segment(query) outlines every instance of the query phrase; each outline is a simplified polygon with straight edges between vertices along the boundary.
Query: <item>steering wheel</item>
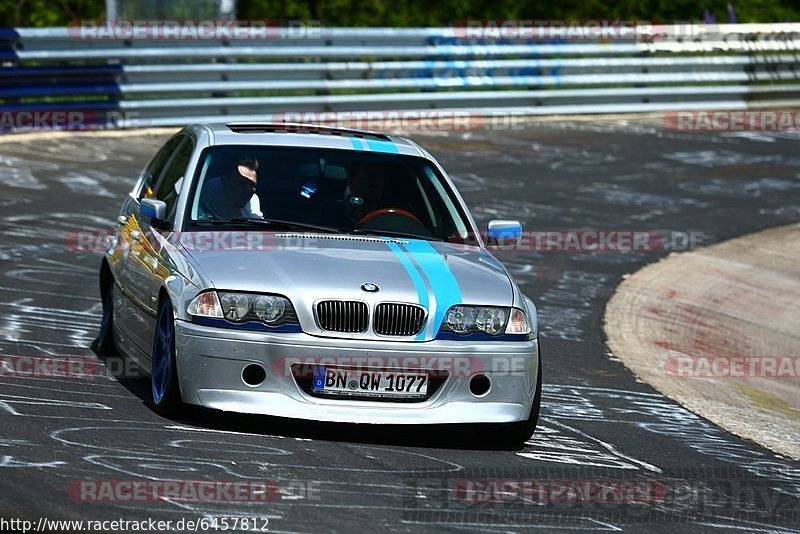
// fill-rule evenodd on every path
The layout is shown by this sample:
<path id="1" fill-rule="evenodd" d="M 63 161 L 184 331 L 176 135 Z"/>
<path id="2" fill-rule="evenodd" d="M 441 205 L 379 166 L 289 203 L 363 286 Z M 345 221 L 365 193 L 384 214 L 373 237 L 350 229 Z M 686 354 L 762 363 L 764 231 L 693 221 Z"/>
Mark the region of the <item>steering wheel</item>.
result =
<path id="1" fill-rule="evenodd" d="M 358 220 L 355 226 L 357 228 L 369 221 L 383 215 L 399 215 L 411 219 L 419 224 L 423 223 L 413 214 L 406 210 L 398 208 L 381 208 L 366 214 Z"/>

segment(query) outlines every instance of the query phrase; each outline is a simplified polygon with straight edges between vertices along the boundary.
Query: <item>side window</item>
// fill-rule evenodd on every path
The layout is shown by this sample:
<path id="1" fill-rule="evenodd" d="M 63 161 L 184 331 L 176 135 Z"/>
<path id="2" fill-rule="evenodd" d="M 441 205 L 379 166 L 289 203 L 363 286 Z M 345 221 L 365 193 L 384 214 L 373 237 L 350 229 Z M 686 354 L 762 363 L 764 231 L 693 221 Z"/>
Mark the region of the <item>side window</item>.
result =
<path id="1" fill-rule="evenodd" d="M 184 175 L 194 148 L 193 142 L 188 138 L 183 138 L 183 143 L 175 150 L 174 155 L 168 164 L 157 183 L 155 189 L 155 198 L 164 201 L 167 206 L 167 219 L 173 221 L 177 204 L 178 196 Z"/>
<path id="2" fill-rule="evenodd" d="M 137 194 L 137 199 L 148 198 L 153 198 L 155 185 L 158 179 L 176 148 L 184 138 L 183 136 L 177 136 L 168 141 L 159 151 L 147 166 L 143 172 L 143 177 L 141 186 Z"/>

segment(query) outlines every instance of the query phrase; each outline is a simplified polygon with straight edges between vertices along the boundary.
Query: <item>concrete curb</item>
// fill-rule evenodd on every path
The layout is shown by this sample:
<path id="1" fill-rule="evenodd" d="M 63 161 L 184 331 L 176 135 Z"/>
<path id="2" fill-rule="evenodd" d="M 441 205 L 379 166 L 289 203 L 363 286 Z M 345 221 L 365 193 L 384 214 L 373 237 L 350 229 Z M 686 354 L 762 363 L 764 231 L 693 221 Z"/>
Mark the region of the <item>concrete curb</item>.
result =
<path id="1" fill-rule="evenodd" d="M 800 296 L 800 223 L 740 237 L 702 250 L 671 256 L 632 275 L 622 282 L 606 308 L 604 326 L 611 352 L 639 377 L 667 396 L 732 433 L 753 441 L 775 452 L 800 460 Z"/>
<path id="2" fill-rule="evenodd" d="M 178 132 L 181 127 L 165 127 L 163 128 L 150 128 L 119 130 L 112 129 L 104 130 L 89 130 L 83 131 L 57 130 L 37 131 L 18 133 L 12 133 L 0 135 L 0 144 L 9 143 L 21 143 L 33 141 L 80 137 L 84 136 L 89 137 L 108 138 L 138 136 L 149 135 L 165 135 Z"/>

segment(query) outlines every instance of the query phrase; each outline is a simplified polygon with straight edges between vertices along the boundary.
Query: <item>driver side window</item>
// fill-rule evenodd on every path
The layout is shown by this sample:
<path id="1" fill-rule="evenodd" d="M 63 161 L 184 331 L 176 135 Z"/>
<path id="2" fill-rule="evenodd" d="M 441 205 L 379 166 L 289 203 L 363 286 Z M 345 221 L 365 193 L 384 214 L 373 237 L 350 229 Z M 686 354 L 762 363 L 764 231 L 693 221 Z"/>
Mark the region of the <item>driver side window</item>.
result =
<path id="1" fill-rule="evenodd" d="M 138 201 L 144 198 L 154 198 L 154 192 L 156 183 L 170 159 L 174 151 L 185 138 L 182 136 L 176 136 L 168 141 L 145 168 L 142 174 L 142 181 L 136 196 Z"/>
<path id="2" fill-rule="evenodd" d="M 173 156 L 154 188 L 154 197 L 165 202 L 167 209 L 166 219 L 172 221 L 174 218 L 182 178 L 183 178 L 194 148 L 194 143 L 187 137 L 183 137 L 183 142 L 175 151 Z"/>

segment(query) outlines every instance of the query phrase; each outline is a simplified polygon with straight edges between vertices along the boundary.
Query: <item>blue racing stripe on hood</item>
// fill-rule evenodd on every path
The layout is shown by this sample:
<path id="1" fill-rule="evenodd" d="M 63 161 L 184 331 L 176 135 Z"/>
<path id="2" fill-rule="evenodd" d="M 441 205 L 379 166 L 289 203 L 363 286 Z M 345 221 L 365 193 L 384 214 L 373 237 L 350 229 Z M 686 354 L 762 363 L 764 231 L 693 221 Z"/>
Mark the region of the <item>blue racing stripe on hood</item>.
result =
<path id="1" fill-rule="evenodd" d="M 433 248 L 429 242 L 421 240 L 411 240 L 405 245 L 405 249 L 409 252 L 427 279 L 433 291 L 433 303 L 430 309 L 430 313 L 433 317 L 433 329 L 434 335 L 439 329 L 446 313 L 451 306 L 462 303 L 462 297 L 457 280 L 450 270 L 443 256 Z"/>
<path id="2" fill-rule="evenodd" d="M 418 300 L 419 304 L 429 310 L 429 300 L 428 291 L 426 287 L 425 282 L 415 266 L 406 252 L 401 249 L 399 245 L 390 241 L 385 241 L 386 245 L 395 255 L 406 270 L 414 285 L 417 292 Z M 425 339 L 427 332 L 427 323 L 416 339 L 420 340 Z"/>

